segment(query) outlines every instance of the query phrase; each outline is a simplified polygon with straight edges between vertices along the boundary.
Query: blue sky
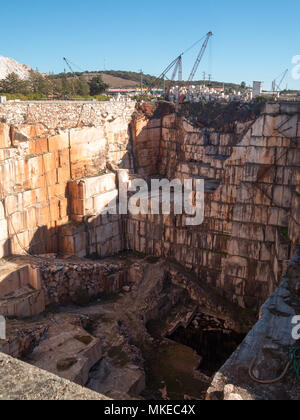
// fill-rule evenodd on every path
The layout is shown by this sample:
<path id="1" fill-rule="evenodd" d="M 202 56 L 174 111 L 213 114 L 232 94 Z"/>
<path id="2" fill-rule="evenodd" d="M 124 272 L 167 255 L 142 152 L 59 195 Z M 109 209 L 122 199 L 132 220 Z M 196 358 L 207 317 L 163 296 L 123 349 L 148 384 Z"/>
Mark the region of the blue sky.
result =
<path id="1" fill-rule="evenodd" d="M 139 71 L 141 68 L 146 73 L 157 75 L 180 53 L 211 30 L 215 33 L 213 39 L 200 66 L 196 79 L 200 79 L 203 71 L 211 73 L 214 80 L 251 83 L 254 79 L 265 81 L 264 88 L 270 89 L 272 80 L 281 74 L 286 68 L 292 69 L 292 57 L 300 54 L 300 0 L 259 0 L 244 1 L 240 0 L 160 0 L 145 1 L 129 0 L 100 1 L 92 0 L 53 0 L 49 1 L 17 0 L 1 3 L 0 48 L 0 55 L 7 56 L 45 72 L 51 71 L 58 72 L 64 70 L 63 55 L 68 58 L 82 69 L 97 70 L 103 69 L 105 59 L 107 69 Z M 185 56 L 183 64 L 185 77 L 189 74 L 198 53 L 200 44 L 195 49 Z M 283 84 L 300 90 L 300 80 L 293 80 L 290 72 Z"/>

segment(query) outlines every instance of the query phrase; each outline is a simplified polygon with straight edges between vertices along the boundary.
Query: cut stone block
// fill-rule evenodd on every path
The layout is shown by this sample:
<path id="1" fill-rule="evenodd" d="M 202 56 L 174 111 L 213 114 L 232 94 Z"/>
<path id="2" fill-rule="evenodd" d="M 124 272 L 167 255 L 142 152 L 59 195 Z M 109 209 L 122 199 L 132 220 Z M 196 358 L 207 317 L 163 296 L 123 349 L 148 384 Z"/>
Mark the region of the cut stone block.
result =
<path id="1" fill-rule="evenodd" d="M 0 149 L 4 148 L 8 148 L 11 147 L 10 130 L 10 126 L 6 124 L 2 123 L 0 123 Z"/>
<path id="2" fill-rule="evenodd" d="M 44 295 L 43 291 L 37 291 L 32 288 L 28 286 L 23 288 L 22 288 L 15 291 L 10 295 L 5 298 L 0 299 L 0 312 L 3 316 L 7 317 L 7 316 L 20 318 L 29 317 L 42 313 L 45 309 L 45 302 Z"/>

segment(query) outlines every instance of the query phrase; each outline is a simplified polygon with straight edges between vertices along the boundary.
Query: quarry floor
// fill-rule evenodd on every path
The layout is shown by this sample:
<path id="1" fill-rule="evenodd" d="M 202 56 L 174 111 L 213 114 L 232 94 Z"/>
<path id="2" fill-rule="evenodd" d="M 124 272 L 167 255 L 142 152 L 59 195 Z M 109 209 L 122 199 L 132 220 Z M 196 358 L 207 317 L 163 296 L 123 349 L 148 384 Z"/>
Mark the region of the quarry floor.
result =
<path id="1" fill-rule="evenodd" d="M 205 314 L 188 291 L 190 286 L 187 280 L 184 287 L 174 279 L 178 273 L 177 268 L 162 260 L 127 253 L 121 256 L 109 259 L 111 261 L 130 264 L 134 267 L 129 283 L 119 293 L 103 294 L 80 305 L 49 306 L 43 314 L 21 320 L 9 319 L 7 327 L 7 340 L 12 348 L 15 342 L 17 354 L 21 360 L 111 398 L 120 400 L 135 399 L 177 400 L 184 399 L 204 399 L 213 376 L 244 338 L 244 334 L 239 334 L 231 329 L 231 322 L 219 319 L 211 314 Z M 13 266 L 25 262 L 22 257 L 9 263 Z M 24 257 L 27 262 L 31 259 Z"/>

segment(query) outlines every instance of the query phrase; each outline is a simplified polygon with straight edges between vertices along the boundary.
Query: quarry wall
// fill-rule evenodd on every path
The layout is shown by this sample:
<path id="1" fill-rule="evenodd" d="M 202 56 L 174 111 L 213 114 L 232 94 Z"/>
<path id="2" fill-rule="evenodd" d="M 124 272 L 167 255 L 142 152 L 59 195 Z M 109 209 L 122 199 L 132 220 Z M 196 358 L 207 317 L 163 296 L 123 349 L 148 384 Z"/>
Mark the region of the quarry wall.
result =
<path id="1" fill-rule="evenodd" d="M 136 110 L 134 102 L 88 103 L 66 102 L 41 103 L 11 103 L 0 105 L 0 172 L 1 176 L 0 229 L 0 257 L 28 252 L 33 254 L 54 253 L 105 257 L 126 249 L 157 256 L 174 259 L 195 273 L 201 281 L 215 288 L 227 298 L 243 307 L 257 309 L 276 288 L 300 238 L 300 187 L 300 142 L 299 104 L 267 104 L 259 114 L 241 119 L 232 116 L 232 121 L 214 126 L 199 124 L 183 115 L 180 110 L 163 105 L 144 105 Z M 103 208 L 117 199 L 120 182 L 130 182 L 130 177 L 145 177 L 156 174 L 171 179 L 204 178 L 206 182 L 204 223 L 196 227 L 185 226 L 185 216 L 147 215 L 100 215 Z"/>
<path id="2" fill-rule="evenodd" d="M 70 247 L 67 236 L 72 226 L 65 226 L 79 218 L 79 212 L 83 217 L 85 212 L 69 198 L 68 181 L 94 176 L 103 187 L 99 186 L 99 193 L 116 190 L 115 179 L 98 177 L 108 171 L 107 167 L 113 164 L 131 169 L 131 157 L 128 148 L 130 143 L 128 126 L 135 108 L 135 102 L 91 103 L 65 102 L 27 103 L 16 103 L 0 104 L 0 248 L 0 257 L 27 252 L 34 253 L 69 252 L 83 256 L 86 255 L 86 246 L 80 231 Z M 66 229 L 66 235 L 58 233 L 63 225 Z M 122 247 L 116 245 L 116 251 Z M 107 253 L 111 252 L 109 244 Z"/>
<path id="3" fill-rule="evenodd" d="M 204 223 L 197 227 L 186 227 L 184 216 L 143 215 L 131 216 L 127 219 L 126 243 L 127 248 L 168 258 L 173 258 L 198 275 L 199 280 L 206 282 L 221 291 L 229 299 L 243 307 L 257 309 L 270 295 L 280 283 L 282 274 L 294 252 L 294 245 L 299 244 L 300 238 L 299 194 L 300 160 L 299 138 L 300 134 L 299 114 L 300 110 L 299 104 L 270 104 L 265 106 L 259 116 L 245 121 L 235 121 L 233 125 L 226 124 L 217 128 L 198 127 L 180 116 L 177 111 L 162 117 L 162 133 L 159 156 L 157 164 L 158 173 L 171 179 L 206 178 L 205 209 Z M 157 125 L 158 121 L 154 119 L 149 125 L 151 131 L 153 125 Z M 141 142 L 143 144 L 147 134 L 144 129 Z"/>

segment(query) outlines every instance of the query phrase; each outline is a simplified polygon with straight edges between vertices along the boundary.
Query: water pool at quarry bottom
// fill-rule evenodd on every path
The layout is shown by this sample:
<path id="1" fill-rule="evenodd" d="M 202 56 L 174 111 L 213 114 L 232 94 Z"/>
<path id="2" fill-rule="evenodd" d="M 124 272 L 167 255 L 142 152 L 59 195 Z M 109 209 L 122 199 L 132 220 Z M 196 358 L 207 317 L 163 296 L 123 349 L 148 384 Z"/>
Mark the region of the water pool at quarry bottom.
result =
<path id="1" fill-rule="evenodd" d="M 209 383 L 200 379 L 198 369 L 202 358 L 191 348 L 179 343 L 174 342 L 170 340 L 165 340 L 158 348 L 145 356 L 146 361 L 145 364 L 147 393 L 146 398 L 155 399 L 175 400 L 194 399 L 204 399 Z"/>

